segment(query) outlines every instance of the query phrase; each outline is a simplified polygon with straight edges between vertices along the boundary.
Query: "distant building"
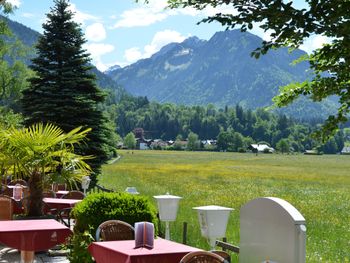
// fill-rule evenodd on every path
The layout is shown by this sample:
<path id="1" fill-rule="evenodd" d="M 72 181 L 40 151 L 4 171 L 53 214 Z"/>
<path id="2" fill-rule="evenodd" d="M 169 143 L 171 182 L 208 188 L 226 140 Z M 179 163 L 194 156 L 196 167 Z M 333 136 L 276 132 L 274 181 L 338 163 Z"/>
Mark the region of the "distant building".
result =
<path id="1" fill-rule="evenodd" d="M 216 146 L 217 142 L 216 140 L 211 139 L 209 140 L 202 140 L 201 143 L 202 147 L 209 146 L 209 145 L 212 146 Z"/>
<path id="2" fill-rule="evenodd" d="M 343 148 L 341 152 L 341 154 L 350 155 L 350 146 L 347 146 L 343 147 Z"/>
<path id="3" fill-rule="evenodd" d="M 304 155 L 322 155 L 322 153 L 321 153 L 317 150 L 305 150 Z"/>
<path id="4" fill-rule="evenodd" d="M 151 139 L 140 138 L 136 138 L 136 149 L 142 150 L 146 150 L 150 149 L 150 148 L 152 141 Z"/>
<path id="5" fill-rule="evenodd" d="M 275 149 L 266 144 L 249 144 L 251 145 L 247 148 L 253 152 L 269 153 L 273 153 L 275 150 Z"/>
<path id="6" fill-rule="evenodd" d="M 153 149 L 162 149 L 167 147 L 168 145 L 168 143 L 160 139 L 156 139 L 150 144 L 150 148 Z"/>

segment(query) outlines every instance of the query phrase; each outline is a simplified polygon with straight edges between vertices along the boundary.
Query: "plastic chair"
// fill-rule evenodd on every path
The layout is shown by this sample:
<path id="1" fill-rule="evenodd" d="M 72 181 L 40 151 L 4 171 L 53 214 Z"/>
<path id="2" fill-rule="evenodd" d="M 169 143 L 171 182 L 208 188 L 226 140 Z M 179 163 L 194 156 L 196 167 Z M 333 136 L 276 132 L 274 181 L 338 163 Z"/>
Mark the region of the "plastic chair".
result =
<path id="1" fill-rule="evenodd" d="M 0 220 L 12 220 L 13 214 L 13 201 L 10 196 L 0 195 Z"/>
<path id="2" fill-rule="evenodd" d="M 61 197 L 63 199 L 72 199 L 83 200 L 85 198 L 85 194 L 83 192 L 79 191 L 78 191 L 72 190 L 74 191 L 70 191 L 66 194 Z"/>
<path id="3" fill-rule="evenodd" d="M 225 261 L 225 259 L 218 255 L 214 253 L 206 251 L 194 251 L 196 252 L 191 252 L 187 254 L 181 259 L 180 263 L 224 263 Z"/>
<path id="4" fill-rule="evenodd" d="M 133 227 L 129 224 L 125 222 L 118 220 L 109 220 L 100 224 L 96 231 L 96 241 L 105 241 L 126 240 L 133 240 L 135 237 L 135 232 Z"/>

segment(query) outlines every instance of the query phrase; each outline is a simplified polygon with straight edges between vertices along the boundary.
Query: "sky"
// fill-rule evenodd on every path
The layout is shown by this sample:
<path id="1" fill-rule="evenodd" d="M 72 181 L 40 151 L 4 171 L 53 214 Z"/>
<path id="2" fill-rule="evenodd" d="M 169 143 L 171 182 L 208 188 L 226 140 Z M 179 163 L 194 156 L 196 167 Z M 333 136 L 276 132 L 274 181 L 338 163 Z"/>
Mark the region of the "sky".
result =
<path id="1" fill-rule="evenodd" d="M 224 30 L 221 24 L 215 22 L 196 24 L 203 18 L 219 12 L 231 13 L 235 11 L 226 6 L 224 7 L 210 8 L 200 11 L 189 8 L 185 9 L 166 9 L 166 0 L 150 0 L 150 4 L 144 4 L 142 0 L 137 3 L 133 0 L 70 0 L 70 8 L 75 14 L 74 20 L 80 24 L 87 41 L 84 47 L 91 55 L 92 62 L 99 70 L 104 71 L 110 67 L 116 65 L 124 67 L 140 59 L 149 57 L 158 51 L 165 45 L 172 42 L 181 42 L 189 37 L 194 36 L 207 40 L 216 32 Z M 31 28 L 42 33 L 42 25 L 46 19 L 46 15 L 54 4 L 52 0 L 6 0 L 18 8 L 8 17 Z M 301 48 L 309 52 L 328 40 L 322 36 L 312 36 Z M 265 39 L 267 34 L 255 27 L 251 32 Z M 304 6 L 303 0 L 295 0 L 295 6 Z"/>

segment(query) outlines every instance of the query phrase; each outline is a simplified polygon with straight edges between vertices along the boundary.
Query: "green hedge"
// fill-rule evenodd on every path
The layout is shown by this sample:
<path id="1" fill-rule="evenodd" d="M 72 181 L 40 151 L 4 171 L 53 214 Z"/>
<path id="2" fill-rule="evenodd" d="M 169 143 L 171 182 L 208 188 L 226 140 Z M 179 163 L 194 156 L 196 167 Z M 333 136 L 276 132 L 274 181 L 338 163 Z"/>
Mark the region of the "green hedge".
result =
<path id="1" fill-rule="evenodd" d="M 70 251 L 67 257 L 71 263 L 93 263 L 93 260 L 87 249 L 90 243 L 94 240 L 97 227 L 103 222 L 107 220 L 119 220 L 124 221 L 134 226 L 135 222 L 147 221 L 153 223 L 155 228 L 155 235 L 158 235 L 158 220 L 156 214 L 156 209 L 150 201 L 145 197 L 123 193 L 91 193 L 75 206 L 71 213 L 71 216 L 76 219 L 73 236 L 69 238 L 66 248 Z"/>
<path id="2" fill-rule="evenodd" d="M 157 235 L 158 231 L 157 226 L 158 226 L 156 213 L 156 209 L 152 203 L 145 197 L 126 193 L 91 193 L 84 200 L 76 205 L 72 211 L 72 217 L 76 219 L 75 232 L 83 232 L 90 229 L 90 233 L 94 236 L 97 228 L 101 223 L 107 220 L 119 220 L 124 221 L 134 226 L 135 222 L 147 221 L 153 223 L 155 227 L 155 234 Z"/>

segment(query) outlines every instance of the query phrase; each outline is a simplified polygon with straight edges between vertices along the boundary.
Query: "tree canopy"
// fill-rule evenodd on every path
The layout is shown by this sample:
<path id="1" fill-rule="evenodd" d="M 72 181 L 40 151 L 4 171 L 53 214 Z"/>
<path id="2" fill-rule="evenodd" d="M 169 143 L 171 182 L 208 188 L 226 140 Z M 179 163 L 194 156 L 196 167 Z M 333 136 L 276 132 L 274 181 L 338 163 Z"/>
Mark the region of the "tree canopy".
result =
<path id="1" fill-rule="evenodd" d="M 54 0 L 55 5 L 47 15 L 47 19 L 43 26 L 44 31 L 37 44 L 37 56 L 32 61 L 31 67 L 37 75 L 30 80 L 31 86 L 24 91 L 22 100 L 23 112 L 26 118 L 26 126 L 39 122 L 56 124 L 66 132 L 80 126 L 92 129 L 87 138 L 87 143 L 76 147 L 76 153 L 83 155 L 93 155 L 93 159 L 87 161 L 95 173 L 93 177 L 92 186 L 95 182 L 95 176 L 100 173 L 101 165 L 115 153 L 112 144 L 112 132 L 108 125 L 108 120 L 102 111 L 101 105 L 104 101 L 106 95 L 96 86 L 95 77 L 90 71 L 91 67 L 89 55 L 83 48 L 85 41 L 81 28 L 73 19 L 73 14 L 69 9 L 69 2 L 65 0 Z"/>
<path id="2" fill-rule="evenodd" d="M 1 1 L 0 4 L 0 110 L 1 114 L 0 119 L 0 123 L 7 125 L 9 124 L 18 125 L 20 118 L 15 117 L 20 111 L 18 100 L 21 98 L 21 91 L 28 86 L 27 78 L 31 76 L 31 72 L 21 59 L 25 57 L 27 51 L 23 44 L 14 37 L 7 23 L 7 15 L 12 12 L 13 7 L 8 3 Z M 17 119 L 15 122 L 11 121 L 9 122 L 10 119 L 14 120 Z"/>
<path id="3" fill-rule="evenodd" d="M 301 95 L 309 96 L 313 101 L 320 101 L 335 94 L 339 99 L 339 105 L 337 113 L 327 119 L 317 134 L 321 139 L 326 140 L 329 136 L 334 135 L 340 124 L 347 121 L 350 110 L 350 15 L 350 2 L 342 0 L 305 0 L 305 5 L 300 7 L 293 1 L 276 0 L 272 1 L 260 0 L 249 1 L 241 0 L 168 0 L 169 8 L 183 8 L 190 7 L 201 10 L 207 7 L 232 7 L 237 12 L 230 12 L 229 14 L 221 13 L 205 18 L 201 22 L 209 22 L 217 21 L 227 28 L 240 27 L 241 31 L 246 31 L 258 26 L 270 36 L 270 40 L 263 41 L 261 47 L 251 52 L 256 58 L 272 49 L 284 46 L 298 48 L 311 36 L 320 35 L 330 38 L 330 42 L 315 50 L 309 55 L 300 60 L 308 60 L 315 76 L 312 80 L 299 83 L 293 83 L 282 88 L 279 95 L 274 98 L 275 104 L 280 107 L 290 104 Z"/>

